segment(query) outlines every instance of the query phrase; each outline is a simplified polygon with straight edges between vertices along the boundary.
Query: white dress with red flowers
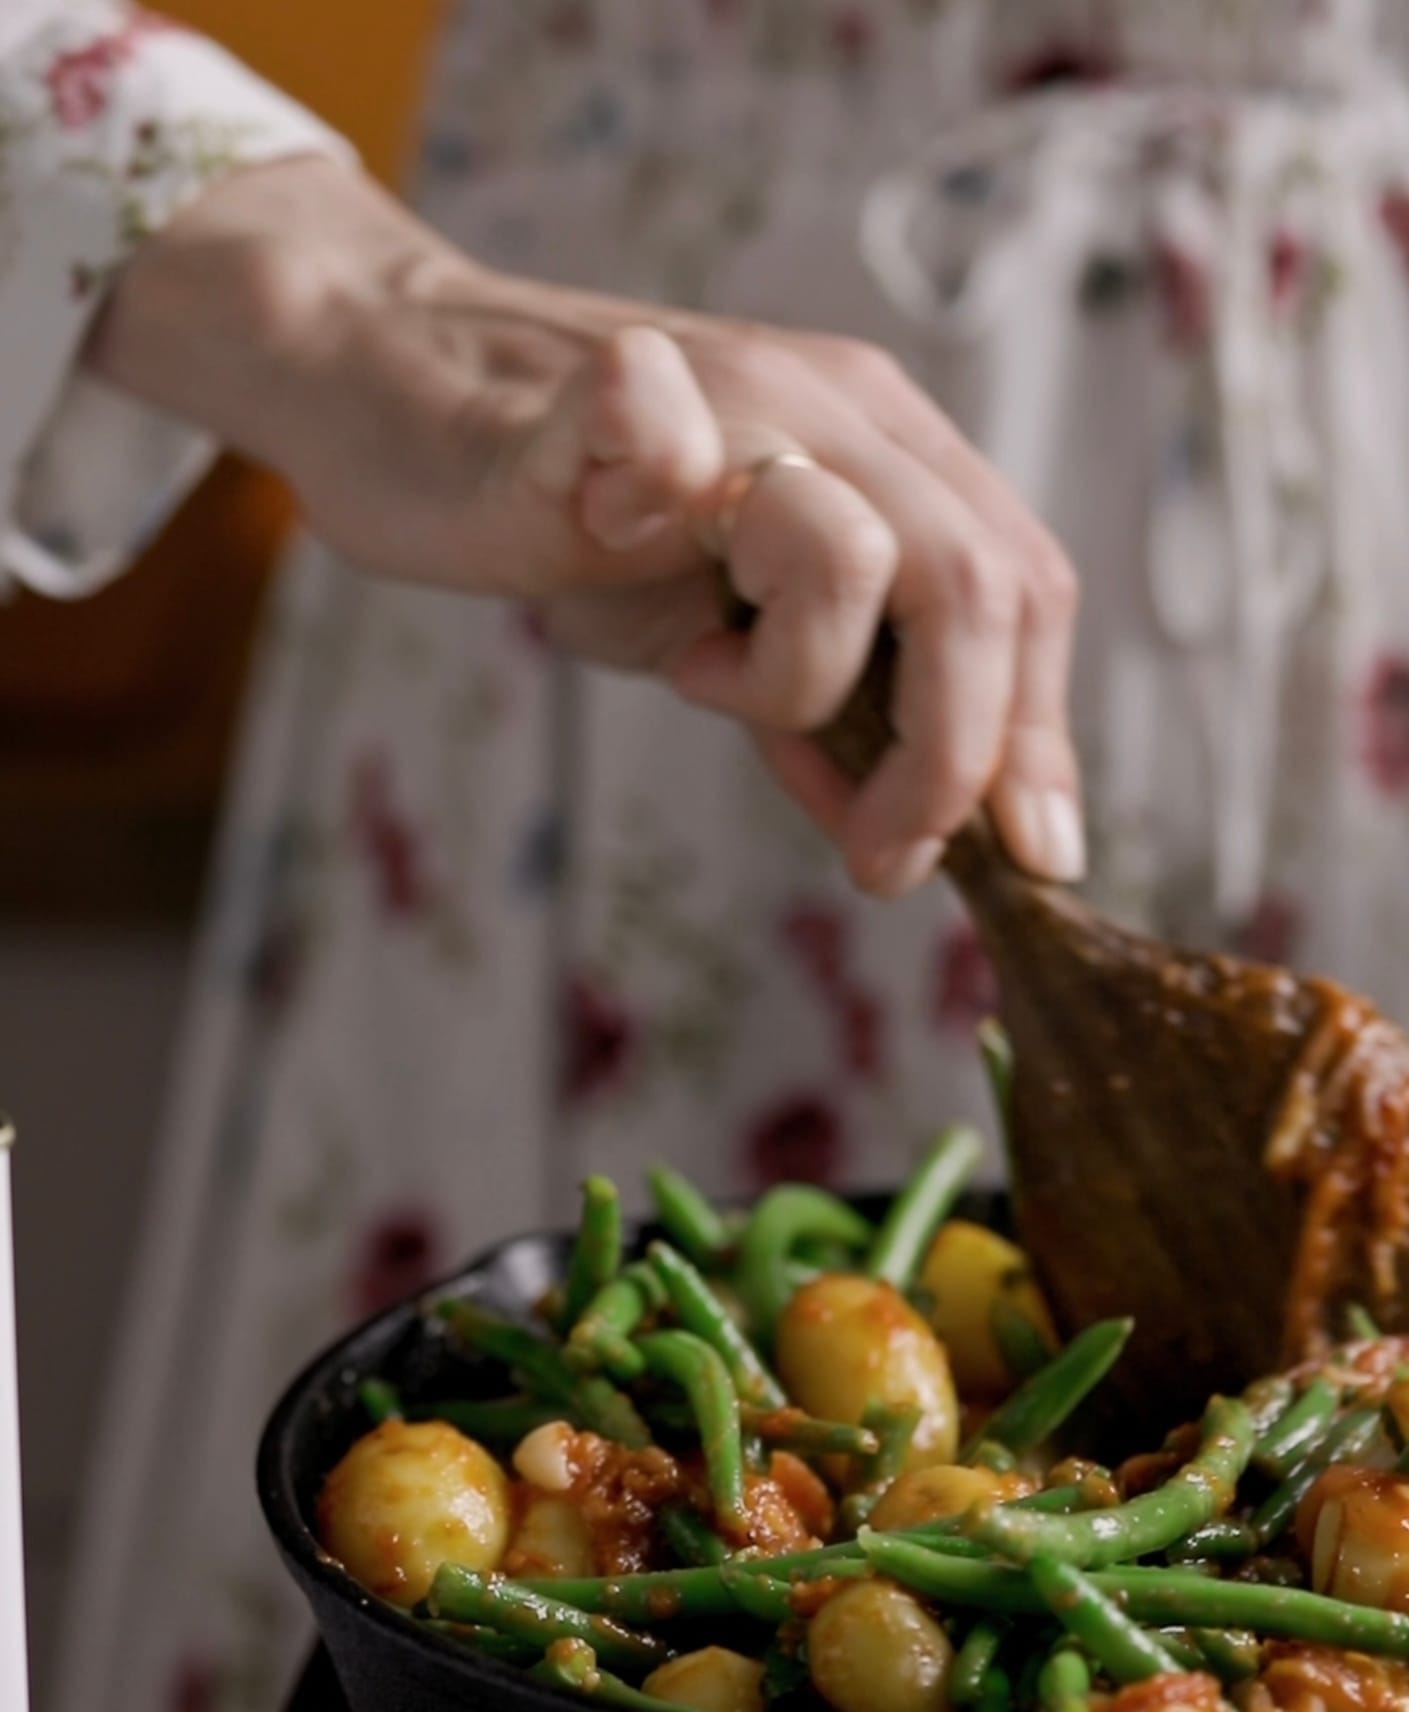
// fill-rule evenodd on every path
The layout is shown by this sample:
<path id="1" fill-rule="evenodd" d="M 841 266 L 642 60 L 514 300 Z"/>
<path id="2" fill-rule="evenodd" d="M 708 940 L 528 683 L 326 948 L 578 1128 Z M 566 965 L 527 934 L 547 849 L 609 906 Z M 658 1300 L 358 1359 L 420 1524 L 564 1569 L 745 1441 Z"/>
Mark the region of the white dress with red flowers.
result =
<path id="1" fill-rule="evenodd" d="M 486 260 L 508 269 L 878 338 L 894 346 L 1025 489 L 1070 546 L 1087 591 L 1075 707 L 1089 783 L 1097 897 L 1164 932 L 1317 965 L 1409 1012 L 1409 106 L 1369 0 L 467 0 L 452 11 L 430 85 L 416 198 L 431 219 Z M 986 1110 L 970 1044 L 993 987 L 972 931 L 942 890 L 884 909 L 850 897 L 830 853 L 762 776 L 740 736 L 645 685 L 566 667 L 513 610 L 366 583 L 308 547 L 291 564 L 253 700 L 158 1199 L 73 1600 L 60 1712 L 267 1709 L 301 1636 L 255 1512 L 246 1469 L 264 1408 L 311 1347 L 344 1324 L 510 1230 L 566 1218 L 585 1170 L 610 1170 L 634 1197 L 643 1163 L 673 1157 L 712 1192 L 751 1191 L 786 1174 L 845 1184 L 894 1180 L 940 1121 Z"/>

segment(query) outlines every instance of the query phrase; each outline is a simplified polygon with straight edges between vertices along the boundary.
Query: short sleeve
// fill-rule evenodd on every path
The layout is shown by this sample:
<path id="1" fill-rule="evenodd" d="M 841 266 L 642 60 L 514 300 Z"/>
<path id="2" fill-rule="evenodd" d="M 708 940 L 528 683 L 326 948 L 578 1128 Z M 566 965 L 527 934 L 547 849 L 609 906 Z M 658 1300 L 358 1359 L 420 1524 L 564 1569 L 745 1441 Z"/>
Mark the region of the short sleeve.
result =
<path id="1" fill-rule="evenodd" d="M 0 574 L 64 599 L 86 593 L 112 577 L 135 555 L 214 454 L 208 438 L 109 387 L 75 365 L 81 342 L 111 278 L 131 252 L 215 177 L 236 167 L 307 151 L 352 156 L 335 133 L 207 40 L 145 12 L 102 0 L 5 0 L 17 9 L 0 19 Z"/>

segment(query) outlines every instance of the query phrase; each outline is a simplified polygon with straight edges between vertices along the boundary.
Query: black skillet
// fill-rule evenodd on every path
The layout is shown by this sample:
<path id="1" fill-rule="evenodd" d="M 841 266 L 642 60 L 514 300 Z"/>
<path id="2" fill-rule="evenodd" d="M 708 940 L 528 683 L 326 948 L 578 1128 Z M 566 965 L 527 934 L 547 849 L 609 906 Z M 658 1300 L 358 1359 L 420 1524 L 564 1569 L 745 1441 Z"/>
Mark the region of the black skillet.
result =
<path id="1" fill-rule="evenodd" d="M 555 1712 L 579 1702 L 537 1684 L 518 1671 L 479 1657 L 367 1593 L 321 1551 L 310 1526 L 319 1489 L 325 1476 L 369 1423 L 355 1395 L 360 1382 L 373 1374 L 391 1379 L 409 1402 L 503 1393 L 503 1372 L 457 1353 L 410 1301 L 364 1324 L 317 1358 L 293 1383 L 269 1417 L 258 1451 L 257 1478 L 261 1505 L 285 1564 L 307 1598 L 351 1712 Z M 502 1311 L 523 1315 L 563 1273 L 572 1239 L 563 1235 L 529 1235 L 498 1246 L 429 1294 L 474 1297 Z M 963 1214 L 1005 1228 L 1007 1211 L 999 1196 L 970 1197 Z M 867 1216 L 879 1216 L 890 1197 L 871 1196 L 855 1203 Z M 657 1232 L 649 1227 L 638 1234 L 642 1244 Z"/>

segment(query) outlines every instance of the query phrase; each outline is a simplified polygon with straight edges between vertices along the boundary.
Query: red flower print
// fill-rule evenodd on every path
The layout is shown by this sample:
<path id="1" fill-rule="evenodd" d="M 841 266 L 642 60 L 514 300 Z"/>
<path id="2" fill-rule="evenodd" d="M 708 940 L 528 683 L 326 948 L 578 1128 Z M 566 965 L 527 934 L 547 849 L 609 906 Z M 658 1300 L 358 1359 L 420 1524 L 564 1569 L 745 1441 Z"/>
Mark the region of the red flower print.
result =
<path id="1" fill-rule="evenodd" d="M 744 1138 L 743 1167 L 756 1185 L 764 1188 L 787 1180 L 826 1185 L 837 1180 L 845 1152 L 841 1123 L 833 1107 L 821 1097 L 809 1092 L 786 1096 L 765 1110 L 749 1127 Z"/>
<path id="2" fill-rule="evenodd" d="M 1391 186 L 1382 193 L 1379 208 L 1381 222 L 1399 254 L 1403 266 L 1409 272 L 1409 186 Z"/>
<path id="3" fill-rule="evenodd" d="M 562 1094 L 567 1103 L 575 1103 L 620 1083 L 630 1068 L 638 1033 L 635 1023 L 617 997 L 577 975 L 568 982 L 562 1010 Z"/>
<path id="4" fill-rule="evenodd" d="M 96 38 L 83 47 L 59 54 L 48 67 L 44 79 L 55 119 L 63 129 L 80 129 L 96 121 L 107 110 L 117 70 L 130 59 L 141 37 L 178 27 L 154 14 L 137 11 L 121 29 Z"/>
<path id="5" fill-rule="evenodd" d="M 1157 243 L 1154 256 L 1154 276 L 1165 314 L 1166 331 L 1172 344 L 1183 350 L 1205 342 L 1212 329 L 1212 294 L 1210 277 L 1203 262 L 1181 246 L 1168 240 Z"/>
<path id="6" fill-rule="evenodd" d="M 133 53 L 133 40 L 130 31 L 97 39 L 86 47 L 62 54 L 53 61 L 45 75 L 54 117 L 63 129 L 80 129 L 96 121 L 107 109 L 114 77 L 118 69 Z"/>
<path id="7" fill-rule="evenodd" d="M 1303 925 L 1303 913 L 1300 904 L 1288 895 L 1274 891 L 1264 895 L 1233 935 L 1233 949 L 1245 957 L 1272 964 L 1286 964 L 1295 957 Z"/>
<path id="8" fill-rule="evenodd" d="M 1369 675 L 1361 702 L 1360 758 L 1370 777 L 1386 795 L 1409 796 L 1409 656 L 1386 656 L 1377 660 Z"/>
<path id="9" fill-rule="evenodd" d="M 1009 66 L 1001 79 L 1001 86 L 1013 94 L 1021 94 L 1068 82 L 1095 84 L 1108 82 L 1117 75 L 1116 61 L 1100 51 L 1071 44 L 1057 44 Z"/>
<path id="10" fill-rule="evenodd" d="M 875 25 L 873 19 L 858 7 L 847 7 L 834 14 L 831 25 L 832 44 L 839 59 L 853 69 L 860 67 L 870 58 L 875 42 Z"/>
<path id="11" fill-rule="evenodd" d="M 970 1034 L 985 1017 L 995 1013 L 998 1007 L 998 987 L 995 972 L 976 930 L 970 921 L 961 920 L 942 937 L 936 967 L 933 1004 L 935 1018 L 940 1028 Z"/>
<path id="12" fill-rule="evenodd" d="M 1270 297 L 1274 310 L 1280 313 L 1289 313 L 1300 303 L 1307 274 L 1308 252 L 1302 240 L 1286 230 L 1279 230 L 1268 245 L 1268 268 Z"/>
<path id="13" fill-rule="evenodd" d="M 535 650 L 547 650 L 552 646 L 543 610 L 531 604 L 523 603 L 512 608 L 512 623 L 515 636 Z"/>
<path id="14" fill-rule="evenodd" d="M 220 1673 L 217 1666 L 209 1660 L 190 1658 L 179 1663 L 173 1675 L 168 1702 L 169 1712 L 214 1712 L 220 1683 Z"/>
<path id="15" fill-rule="evenodd" d="M 381 1312 L 428 1286 L 443 1268 L 441 1256 L 443 1247 L 436 1221 L 427 1209 L 419 1206 L 393 1207 L 381 1213 L 355 1241 L 350 1279 L 350 1297 L 353 1310 L 360 1319 Z"/>
<path id="16" fill-rule="evenodd" d="M 350 816 L 353 839 L 370 866 L 380 907 L 387 917 L 404 918 L 419 916 L 433 905 L 437 889 L 430 876 L 425 843 L 395 801 L 391 769 L 384 755 L 369 753 L 359 757 L 352 767 L 350 789 L 351 805 Z"/>
<path id="17" fill-rule="evenodd" d="M 849 920 L 842 910 L 829 904 L 804 902 L 794 906 L 785 913 L 780 924 L 780 933 L 784 943 L 797 957 L 820 992 L 831 994 L 843 981 L 848 952 Z"/>
<path id="18" fill-rule="evenodd" d="M 882 1002 L 872 994 L 853 988 L 842 999 L 841 1014 L 843 1050 L 847 1067 L 855 1076 L 868 1080 L 878 1078 L 884 1067 L 885 1024 L 886 1016 Z"/>

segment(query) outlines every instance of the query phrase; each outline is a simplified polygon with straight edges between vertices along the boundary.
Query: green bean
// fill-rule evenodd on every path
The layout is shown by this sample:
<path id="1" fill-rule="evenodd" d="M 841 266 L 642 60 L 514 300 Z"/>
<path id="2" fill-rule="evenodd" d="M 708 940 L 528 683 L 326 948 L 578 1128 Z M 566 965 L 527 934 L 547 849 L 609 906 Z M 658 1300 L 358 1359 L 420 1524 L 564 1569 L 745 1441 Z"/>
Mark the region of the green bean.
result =
<path id="1" fill-rule="evenodd" d="M 443 1635 L 476 1652 L 504 1663 L 520 1667 L 532 1664 L 540 1657 L 542 1649 L 534 1643 L 513 1637 L 481 1625 L 468 1625 L 431 1618 L 422 1618 L 422 1626 L 431 1632 Z"/>
<path id="2" fill-rule="evenodd" d="M 1038 1554 L 1081 1568 L 1098 1568 L 1164 1550 L 1209 1521 L 1231 1501 L 1253 1448 L 1251 1416 L 1240 1401 L 1215 1397 L 1206 1411 L 1197 1454 L 1160 1488 L 1115 1507 L 1074 1516 L 1047 1517 L 997 1507 L 977 1514 L 969 1530 L 973 1537 L 1009 1558 L 1021 1561 Z"/>
<path id="3" fill-rule="evenodd" d="M 1250 1524 L 1233 1520 L 1215 1520 L 1194 1529 L 1166 1550 L 1170 1562 L 1209 1560 L 1217 1562 L 1237 1562 L 1253 1556 L 1258 1546 L 1258 1536 Z"/>
<path id="4" fill-rule="evenodd" d="M 1333 1422 L 1341 1400 L 1341 1388 L 1321 1376 L 1312 1381 L 1282 1417 L 1263 1434 L 1254 1452 L 1253 1466 L 1275 1480 L 1283 1480 L 1304 1456 L 1323 1440 Z"/>
<path id="5" fill-rule="evenodd" d="M 711 1345 L 724 1360 L 740 1400 L 767 1410 L 782 1409 L 788 1398 L 779 1381 L 772 1375 L 703 1276 L 684 1256 L 666 1242 L 653 1242 L 648 1250 L 649 1262 L 655 1268 L 681 1326 Z"/>
<path id="6" fill-rule="evenodd" d="M 1013 1686 L 1008 1675 L 1000 1666 L 992 1665 L 983 1679 L 981 1697 L 977 1704 L 978 1712 L 1009 1712 L 1014 1704 Z"/>
<path id="7" fill-rule="evenodd" d="M 1261 1436 L 1271 1429 L 1282 1417 L 1295 1398 L 1296 1390 L 1292 1380 L 1284 1375 L 1262 1377 L 1247 1387 L 1242 1398 L 1252 1417 L 1256 1431 Z"/>
<path id="8" fill-rule="evenodd" d="M 1345 1320 L 1350 1338 L 1355 1341 L 1374 1342 L 1380 1340 L 1383 1335 L 1378 1325 L 1365 1307 L 1359 1303 L 1348 1305 L 1345 1311 Z"/>
<path id="9" fill-rule="evenodd" d="M 871 1278 L 889 1283 L 902 1292 L 908 1288 L 937 1227 L 949 1213 L 982 1158 L 984 1150 L 982 1138 L 968 1125 L 953 1125 L 943 1131 L 906 1187 L 894 1198 L 868 1256 L 865 1270 Z"/>
<path id="10" fill-rule="evenodd" d="M 1379 1409 L 1366 1407 L 1347 1413 L 1316 1448 L 1306 1455 L 1254 1514 L 1251 1525 L 1256 1531 L 1259 1543 L 1264 1545 L 1278 1538 L 1290 1524 L 1302 1499 L 1325 1469 L 1339 1462 L 1353 1462 L 1371 1446 L 1381 1431 Z"/>
<path id="11" fill-rule="evenodd" d="M 996 1018 L 986 1018 L 978 1025 L 977 1036 L 980 1053 L 988 1079 L 1003 1134 L 1007 1137 L 1011 1133 L 1013 1088 L 1015 1068 L 1013 1049 L 1006 1031 Z"/>
<path id="12" fill-rule="evenodd" d="M 562 1330 L 569 1330 L 594 1298 L 617 1274 L 622 1261 L 622 1217 L 619 1193 L 614 1183 L 601 1174 L 587 1177 L 582 1187 L 583 1199 L 581 1219 L 569 1262 L 564 1290 Z"/>
<path id="13" fill-rule="evenodd" d="M 587 1642 L 599 1658 L 622 1669 L 645 1669 L 670 1657 L 670 1648 L 657 1636 L 630 1630 L 609 1618 L 586 1614 L 561 1600 L 529 1590 L 525 1585 L 500 1576 L 484 1576 L 447 1562 L 436 1571 L 428 1599 L 432 1615 L 456 1622 L 484 1625 L 510 1637 L 533 1642 L 545 1648 L 557 1640 L 575 1639 Z"/>
<path id="14" fill-rule="evenodd" d="M 1114 1366 L 1132 1333 L 1134 1322 L 1128 1318 L 1099 1322 L 1081 1333 L 1039 1371 L 1024 1382 L 989 1419 L 973 1443 L 987 1438 L 1003 1444 L 1019 1456 L 1035 1449 L 1054 1434 Z M 967 1460 L 970 1447 L 965 1447 L 960 1460 Z"/>
<path id="15" fill-rule="evenodd" d="M 679 1712 L 678 1706 L 638 1690 L 600 1668 L 595 1652 L 585 1641 L 561 1640 L 550 1647 L 546 1655 L 530 1672 L 533 1677 L 547 1686 L 630 1712 Z"/>
<path id="16" fill-rule="evenodd" d="M 721 1583 L 731 1598 L 737 1611 L 747 1616 L 776 1627 L 794 1615 L 793 1588 L 789 1580 L 764 1574 L 741 1573 L 738 1567 L 730 1565 L 719 1571 Z M 859 1574 L 864 1574 L 864 1566 L 854 1563 L 850 1569 Z"/>
<path id="17" fill-rule="evenodd" d="M 868 1426 L 817 1419 L 796 1408 L 758 1409 L 744 1404 L 741 1408 L 741 1427 L 744 1432 L 757 1437 L 769 1446 L 793 1451 L 805 1456 L 836 1454 L 871 1458 L 879 1451 L 881 1441 Z"/>
<path id="18" fill-rule="evenodd" d="M 1018 1457 L 1004 1445 L 991 1439 L 985 1438 L 972 1447 L 968 1460 L 973 1466 L 985 1468 L 1001 1474 L 1014 1472 L 1018 1466 Z"/>
<path id="19" fill-rule="evenodd" d="M 978 1704 L 982 1698 L 984 1679 L 995 1660 L 1003 1639 L 1003 1629 L 995 1623 L 981 1620 L 970 1628 L 953 1661 L 948 1686 L 949 1701 L 953 1707 L 964 1707 Z"/>
<path id="20" fill-rule="evenodd" d="M 658 1220 L 672 1242 L 698 1267 L 707 1271 L 724 1263 L 733 1251 L 734 1243 L 725 1220 L 704 1196 L 679 1172 L 663 1164 L 649 1169 L 648 1180 Z"/>
<path id="21" fill-rule="evenodd" d="M 737 1282 L 757 1340 L 771 1344 L 777 1321 L 794 1289 L 788 1270 L 789 1257 L 798 1238 L 806 1233 L 834 1238 L 859 1251 L 868 1247 L 874 1237 L 871 1224 L 844 1202 L 822 1190 L 807 1185 L 787 1184 L 772 1188 L 758 1203 L 744 1232 L 741 1244 Z"/>
<path id="22" fill-rule="evenodd" d="M 1349 1649 L 1409 1660 L 1409 1616 L 1355 1605 L 1305 1591 L 1209 1578 L 1183 1570 L 1125 1566 L 1093 1573 L 1087 1578 L 1103 1593 L 1118 1600 L 1133 1621 L 1171 1626 L 1245 1629 L 1259 1635 Z M 1022 1571 L 999 1564 L 950 1556 L 929 1543 L 892 1534 L 862 1533 L 860 1549 L 879 1572 L 950 1607 L 974 1607 L 990 1612 L 1024 1614 L 1043 1607 Z"/>
<path id="23" fill-rule="evenodd" d="M 642 1369 L 640 1358 L 629 1341 L 647 1317 L 665 1305 L 667 1295 L 656 1271 L 644 1260 L 629 1264 L 593 1298 L 571 1330 L 565 1350 L 567 1364 L 580 1371 L 595 1371 L 604 1367 L 624 1378 L 635 1378 Z"/>
<path id="24" fill-rule="evenodd" d="M 604 1377 L 578 1375 L 568 1366 L 560 1347 L 487 1310 L 476 1301 L 452 1300 L 438 1304 L 434 1310 L 468 1345 L 518 1372 L 528 1387 L 553 1402 L 563 1405 L 587 1428 L 637 1449 L 650 1442 L 650 1435 L 633 1404 Z"/>
<path id="25" fill-rule="evenodd" d="M 1118 1685 L 1125 1685 L 1176 1672 L 1177 1666 L 1163 1646 L 1134 1622 L 1073 1565 L 1039 1553 L 1027 1566 L 1032 1586 L 1044 1605 L 1094 1658 Z"/>
<path id="26" fill-rule="evenodd" d="M 1066 1645 L 1055 1649 L 1043 1664 L 1038 1675 L 1037 1691 L 1042 1712 L 1087 1712 L 1092 1685 L 1091 1673 L 1084 1657 Z"/>
<path id="27" fill-rule="evenodd" d="M 736 1608 L 715 1567 L 690 1567 L 617 1576 L 562 1579 L 527 1579 L 521 1585 L 559 1598 L 579 1609 L 612 1616 L 622 1621 L 646 1623 L 677 1615 L 700 1617 L 727 1615 Z M 728 1568 L 742 1574 L 763 1574 L 800 1583 L 865 1569 L 865 1555 L 858 1541 L 853 1540 L 805 1551 L 764 1558 L 743 1551 L 729 1558 Z M 986 1562 L 989 1555 L 971 1541 L 943 1533 L 943 1524 L 929 1523 L 888 1536 L 925 1544 L 936 1553 L 969 1562 Z"/>
<path id="28" fill-rule="evenodd" d="M 1188 1629 L 1162 1629 L 1153 1632 L 1154 1637 L 1173 1661 L 1178 1670 L 1187 1673 L 1202 1673 L 1205 1665 L 1204 1655 L 1191 1638 Z"/>
<path id="29" fill-rule="evenodd" d="M 1192 1631 L 1192 1637 L 1204 1660 L 1204 1667 L 1224 1683 L 1231 1685 L 1257 1677 L 1261 1667 L 1261 1649 L 1254 1635 L 1246 1632 L 1234 1632 L 1213 1628 L 1200 1628 Z"/>
<path id="30" fill-rule="evenodd" d="M 536 1428 L 549 1422 L 566 1418 L 573 1424 L 578 1424 L 567 1407 L 526 1398 L 506 1398 L 481 1401 L 474 1399 L 449 1400 L 414 1406 L 408 1410 L 408 1418 L 416 1420 L 444 1420 L 472 1438 L 496 1445 L 515 1445 Z"/>
<path id="31" fill-rule="evenodd" d="M 729 1558 L 729 1549 L 699 1512 L 684 1504 L 672 1504 L 657 1513 L 660 1532 L 670 1550 L 683 1566 L 692 1567 L 718 1566 Z"/>
<path id="32" fill-rule="evenodd" d="M 1046 1334 L 1015 1304 L 1001 1297 L 995 1297 L 990 1312 L 990 1326 L 996 1345 L 1010 1374 L 1017 1380 L 1022 1381 L 1038 1373 L 1056 1354 Z"/>
<path id="33" fill-rule="evenodd" d="M 661 1331 L 643 1335 L 637 1342 L 649 1370 L 678 1384 L 686 1393 L 698 1423 L 710 1494 L 718 1517 L 729 1532 L 746 1537 L 749 1527 L 738 1399 L 726 1365 L 717 1351 L 702 1339 L 685 1331 Z"/>
<path id="34" fill-rule="evenodd" d="M 373 1376 L 361 1381 L 357 1394 L 361 1405 L 375 1424 L 380 1425 L 388 1421 L 403 1418 L 405 1412 L 397 1389 L 388 1381 Z"/>
<path id="35" fill-rule="evenodd" d="M 917 1407 L 906 1405 L 888 1405 L 872 1402 L 863 1410 L 862 1425 L 876 1436 L 877 1450 L 864 1462 L 855 1490 L 842 1502 L 843 1522 L 853 1530 L 864 1522 L 882 1495 L 903 1469 L 921 1414 Z"/>

